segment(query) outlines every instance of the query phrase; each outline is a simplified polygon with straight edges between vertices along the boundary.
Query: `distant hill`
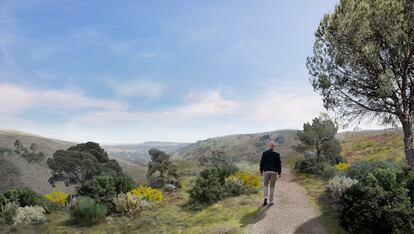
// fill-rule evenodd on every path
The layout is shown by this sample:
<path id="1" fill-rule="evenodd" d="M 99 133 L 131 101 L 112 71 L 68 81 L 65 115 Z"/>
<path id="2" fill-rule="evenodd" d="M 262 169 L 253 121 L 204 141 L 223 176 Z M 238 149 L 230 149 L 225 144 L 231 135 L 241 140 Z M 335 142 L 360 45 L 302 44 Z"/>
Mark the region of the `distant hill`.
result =
<path id="1" fill-rule="evenodd" d="M 173 158 L 180 159 L 192 159 L 197 160 L 201 155 L 210 156 L 212 151 L 223 151 L 228 156 L 231 161 L 236 162 L 248 161 L 249 162 L 257 162 L 260 160 L 261 154 L 266 148 L 266 144 L 269 140 L 273 140 L 279 143 L 278 150 L 281 154 L 283 158 L 293 153 L 292 145 L 296 144 L 295 136 L 296 137 L 297 130 L 278 130 L 268 132 L 248 134 L 238 134 L 212 138 L 195 142 L 197 143 L 190 144 L 180 149 L 173 153 Z"/>
<path id="2" fill-rule="evenodd" d="M 60 149 L 66 149 L 75 144 L 71 142 L 56 140 L 18 131 L 0 130 L 0 192 L 14 186 L 27 186 L 32 188 L 39 193 L 46 193 L 55 189 L 61 191 L 70 191 L 74 188 L 67 187 L 60 183 L 58 183 L 56 188 L 54 188 L 47 182 L 50 175 L 50 171 L 46 163 L 47 158 L 52 156 L 54 152 Z M 12 148 L 16 139 L 18 139 L 26 146 L 35 143 L 38 147 L 38 149 L 46 154 L 45 159 L 40 162 L 34 163 L 28 163 L 25 159 L 18 155 L 6 155 L 3 150 Z M 142 181 L 145 179 L 146 168 L 137 164 L 121 159 L 116 158 L 125 172 L 137 180 Z"/>
<path id="3" fill-rule="evenodd" d="M 145 181 L 146 165 L 149 158 L 146 150 L 154 147 L 165 151 L 171 154 L 173 159 L 190 160 L 197 160 L 201 155 L 210 156 L 212 151 L 224 151 L 232 162 L 259 162 L 262 151 L 266 149 L 266 143 L 270 140 L 276 140 L 279 144 L 278 150 L 286 162 L 286 158 L 290 158 L 301 156 L 293 153 L 292 146 L 296 144 L 295 136 L 298 130 L 279 130 L 267 132 L 250 134 L 240 134 L 211 138 L 194 143 L 150 142 L 133 145 L 104 145 L 110 156 L 118 161 L 126 173 L 141 182 Z M 12 186 L 28 186 L 40 193 L 45 193 L 54 189 L 47 182 L 50 171 L 46 163 L 46 159 L 59 149 L 66 149 L 76 143 L 47 138 L 17 131 L 0 130 L 0 192 Z M 382 130 L 346 132 L 337 134 L 343 148 L 342 153 L 350 162 L 365 160 L 393 160 L 398 161 L 404 159 L 404 150 L 401 130 L 389 129 Z M 3 150 L 12 148 L 16 139 L 20 140 L 24 145 L 28 146 L 32 143 L 37 144 L 39 150 L 45 153 L 47 157 L 43 161 L 30 164 L 23 157 L 6 155 Z M 65 191 L 72 190 L 59 183 L 56 190 Z"/>
<path id="4" fill-rule="evenodd" d="M 346 132 L 338 134 L 338 138 L 341 142 L 342 148 L 342 153 L 350 163 L 357 161 L 366 160 L 388 160 L 399 161 L 405 159 L 404 151 L 403 134 L 401 129 L 384 129 L 382 130 L 370 130 L 350 132 Z"/>
<path id="5" fill-rule="evenodd" d="M 188 145 L 189 143 L 162 142 L 146 142 L 139 144 L 128 144 L 106 145 L 101 146 L 112 156 L 117 158 L 121 158 L 127 160 L 146 166 L 149 161 L 150 161 L 150 157 L 147 151 L 152 148 L 156 148 L 170 154 Z"/>

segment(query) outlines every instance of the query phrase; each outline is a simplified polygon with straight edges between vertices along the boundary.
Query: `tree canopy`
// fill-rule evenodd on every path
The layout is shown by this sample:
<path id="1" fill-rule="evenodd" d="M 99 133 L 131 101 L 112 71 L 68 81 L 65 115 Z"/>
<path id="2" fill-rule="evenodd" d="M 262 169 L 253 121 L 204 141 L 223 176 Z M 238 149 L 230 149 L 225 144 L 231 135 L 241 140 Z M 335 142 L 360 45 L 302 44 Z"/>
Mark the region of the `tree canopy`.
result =
<path id="1" fill-rule="evenodd" d="M 112 176 L 123 175 L 122 170 L 117 161 L 109 159 L 106 152 L 96 143 L 92 142 L 88 142 L 73 146 L 65 150 L 59 150 L 54 153 L 53 157 L 47 160 L 47 164 L 52 171 L 52 175 L 49 179 L 49 181 L 53 186 L 56 182 L 63 181 L 68 186 L 72 184 L 79 184 L 83 186 L 89 181 L 93 179 L 95 176 L 102 175 L 107 175 Z"/>
<path id="2" fill-rule="evenodd" d="M 148 151 L 151 157 L 151 161 L 148 164 L 147 178 L 151 186 L 159 188 L 163 186 L 168 183 L 173 184 L 177 184 L 178 182 L 177 166 L 170 161 L 170 156 L 164 152 L 155 148 L 153 148 Z"/>
<path id="3" fill-rule="evenodd" d="M 317 161 L 328 161 L 334 164 L 341 161 L 340 152 L 341 151 L 340 142 L 335 138 L 338 128 L 337 124 L 333 121 L 330 118 L 327 114 L 322 114 L 321 116 L 312 120 L 312 123 L 305 123 L 302 131 L 298 131 L 297 136 L 299 143 L 293 148 L 298 152 L 303 153 L 307 152 L 311 152 L 315 153 Z"/>
<path id="4" fill-rule="evenodd" d="M 400 122 L 404 129 L 406 157 L 411 166 L 414 166 L 413 134 L 412 129 L 414 110 L 414 1 L 410 0 L 341 0 L 333 13 L 324 16 L 315 34 L 315 40 L 313 54 L 307 61 L 307 66 L 312 77 L 311 81 L 315 90 L 323 96 L 325 107 L 335 111 L 347 122 L 360 121 L 364 118 L 378 119 L 383 124 L 395 124 Z"/>

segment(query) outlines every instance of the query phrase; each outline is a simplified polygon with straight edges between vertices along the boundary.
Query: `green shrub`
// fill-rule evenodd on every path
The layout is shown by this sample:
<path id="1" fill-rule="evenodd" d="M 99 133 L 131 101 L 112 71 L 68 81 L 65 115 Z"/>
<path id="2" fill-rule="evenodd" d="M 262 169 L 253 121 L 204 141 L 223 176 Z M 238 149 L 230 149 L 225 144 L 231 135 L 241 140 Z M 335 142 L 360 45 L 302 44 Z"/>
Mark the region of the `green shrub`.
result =
<path id="1" fill-rule="evenodd" d="M 408 193 L 408 189 L 405 188 L 404 178 L 402 170 L 390 169 L 378 169 L 369 174 L 360 182 L 352 186 L 343 196 L 341 200 L 341 204 L 343 208 L 341 215 L 341 224 L 347 230 L 352 233 L 414 233 L 414 223 L 413 219 L 414 211 Z"/>
<path id="2" fill-rule="evenodd" d="M 343 176 L 344 174 L 345 173 L 339 170 L 334 166 L 330 164 L 326 163 L 325 162 L 323 169 L 322 176 L 325 178 L 332 178 L 336 176 Z"/>
<path id="3" fill-rule="evenodd" d="M 93 199 L 97 202 L 101 204 L 104 204 L 110 211 L 113 207 L 112 200 L 117 194 L 114 184 L 114 180 L 113 177 L 107 176 L 99 176 L 94 178 L 91 182 L 86 185 L 81 187 L 78 192 L 79 195 L 89 197 Z"/>
<path id="4" fill-rule="evenodd" d="M 238 171 L 236 173 L 226 178 L 224 186 L 226 193 L 230 196 L 236 196 L 244 194 L 251 194 L 257 192 L 260 186 L 260 177 L 248 172 Z"/>
<path id="5" fill-rule="evenodd" d="M 342 197 L 345 192 L 349 189 L 355 184 L 359 182 L 358 181 L 348 177 L 342 176 L 336 176 L 334 177 L 328 181 L 327 188 L 328 198 L 329 196 L 330 201 L 334 203 L 338 203 Z"/>
<path id="6" fill-rule="evenodd" d="M 42 223 L 46 221 L 45 211 L 43 207 L 37 206 L 26 206 L 24 207 L 19 207 L 17 211 L 17 214 L 15 218 L 15 223 L 18 224 L 31 224 Z"/>
<path id="7" fill-rule="evenodd" d="M 106 206 L 96 203 L 96 201 L 91 198 L 87 197 L 80 197 L 75 204 L 71 207 L 70 212 L 72 219 L 77 223 L 83 225 L 90 225 L 98 222 L 103 220 L 107 214 L 107 210 Z"/>
<path id="8" fill-rule="evenodd" d="M 16 203 L 12 202 L 8 202 L 4 204 L 1 204 L 0 207 L 0 224 L 13 224 L 14 222 L 14 220 L 17 214 L 18 205 Z"/>
<path id="9" fill-rule="evenodd" d="M 316 159 L 310 158 L 308 159 L 300 160 L 295 163 L 295 169 L 302 173 L 319 175 L 323 174 L 324 168 L 324 163 L 322 162 L 317 161 Z"/>
<path id="10" fill-rule="evenodd" d="M 238 196 L 244 194 L 249 194 L 252 192 L 249 188 L 249 187 L 245 185 L 242 181 L 236 178 L 230 178 L 225 181 L 224 189 L 225 191 L 227 196 Z"/>
<path id="11" fill-rule="evenodd" d="M 117 177 L 103 176 L 96 176 L 91 182 L 86 185 L 81 187 L 78 192 L 79 195 L 86 196 L 92 198 L 99 203 L 104 204 L 109 210 L 113 210 L 113 205 L 112 201 L 117 194 L 122 193 L 127 193 L 136 186 L 132 179 L 129 177 L 121 176 Z"/>
<path id="12" fill-rule="evenodd" d="M 190 197 L 189 204 L 194 208 L 198 208 L 204 206 L 212 204 L 220 200 L 224 197 L 225 191 L 215 170 L 207 169 L 202 172 L 202 174 L 197 178 L 193 188 L 189 191 Z"/>
<path id="13" fill-rule="evenodd" d="M 189 190 L 190 196 L 189 205 L 195 209 L 201 208 L 205 206 L 210 205 L 224 198 L 226 194 L 225 188 L 224 187 L 226 178 L 232 175 L 238 171 L 238 167 L 231 163 L 223 162 L 225 163 L 217 164 L 213 165 L 203 170 L 197 178 L 193 187 Z"/>
<path id="14" fill-rule="evenodd" d="M 20 206 L 21 207 L 30 206 L 41 205 L 42 203 L 43 198 L 38 194 L 30 188 L 25 187 L 23 188 L 13 188 L 9 190 L 4 193 L 3 194 L 0 199 L 0 204 L 4 204 L 7 202 L 14 202 Z"/>
<path id="15" fill-rule="evenodd" d="M 398 169 L 402 167 L 403 165 L 398 163 L 385 161 L 359 161 L 361 162 L 356 162 L 354 163 L 347 169 L 346 176 L 350 177 L 354 179 L 361 180 L 365 177 L 371 172 L 375 170 L 380 168 L 384 169 L 387 168 L 394 169 Z"/>
<path id="16" fill-rule="evenodd" d="M 225 180 L 228 176 L 232 175 L 238 171 L 238 167 L 231 163 L 222 163 L 224 164 L 208 167 L 202 171 L 201 170 L 200 176 L 206 178 L 210 176 L 213 176 L 217 178 L 222 186 L 223 184 L 224 186 Z"/>
<path id="17" fill-rule="evenodd" d="M 407 173 L 406 180 L 406 188 L 407 186 L 409 196 L 412 204 L 414 205 L 414 171 L 410 171 Z"/>
<path id="18" fill-rule="evenodd" d="M 116 176 L 118 177 L 113 177 L 114 179 L 114 183 L 115 191 L 118 193 L 126 193 L 136 187 L 137 187 L 137 185 L 130 176 Z"/>

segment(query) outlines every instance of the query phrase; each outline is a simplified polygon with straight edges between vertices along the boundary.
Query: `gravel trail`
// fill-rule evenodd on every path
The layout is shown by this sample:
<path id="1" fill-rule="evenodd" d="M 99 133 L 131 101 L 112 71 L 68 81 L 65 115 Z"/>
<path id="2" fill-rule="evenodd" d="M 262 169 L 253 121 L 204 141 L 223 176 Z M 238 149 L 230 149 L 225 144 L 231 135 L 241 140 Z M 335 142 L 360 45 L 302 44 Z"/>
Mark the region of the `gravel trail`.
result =
<path id="1" fill-rule="evenodd" d="M 256 216 L 251 231 L 254 234 L 289 234 L 293 233 L 298 234 L 325 234 L 326 232 L 321 221 L 318 213 L 309 201 L 300 185 L 293 181 L 293 176 L 289 170 L 284 170 L 280 179 L 276 182 L 275 193 L 275 204 L 272 206 L 263 207 Z"/>

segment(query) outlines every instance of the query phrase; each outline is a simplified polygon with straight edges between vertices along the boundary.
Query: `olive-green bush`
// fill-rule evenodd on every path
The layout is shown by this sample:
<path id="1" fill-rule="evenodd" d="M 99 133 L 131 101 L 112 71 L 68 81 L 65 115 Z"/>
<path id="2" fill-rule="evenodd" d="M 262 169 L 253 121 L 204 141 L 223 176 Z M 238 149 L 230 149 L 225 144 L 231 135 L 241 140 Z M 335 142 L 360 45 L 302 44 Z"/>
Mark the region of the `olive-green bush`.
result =
<path id="1" fill-rule="evenodd" d="M 342 226 L 348 231 L 352 233 L 414 233 L 414 211 L 405 181 L 405 175 L 401 169 L 377 169 L 370 173 L 362 180 L 358 183 L 352 186 L 342 197 L 340 202 L 342 206 L 341 221 Z"/>

